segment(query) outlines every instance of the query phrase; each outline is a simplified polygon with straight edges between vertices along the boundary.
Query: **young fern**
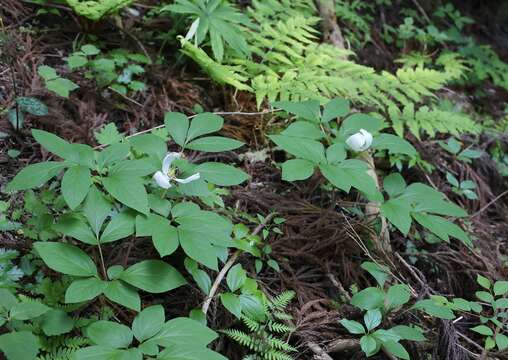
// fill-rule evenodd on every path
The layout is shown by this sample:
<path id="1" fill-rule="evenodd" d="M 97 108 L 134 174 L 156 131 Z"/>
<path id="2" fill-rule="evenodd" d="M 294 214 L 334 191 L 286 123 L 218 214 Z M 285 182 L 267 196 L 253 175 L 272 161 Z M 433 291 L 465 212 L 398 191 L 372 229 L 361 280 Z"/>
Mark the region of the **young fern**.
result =
<path id="1" fill-rule="evenodd" d="M 292 332 L 293 328 L 279 321 L 284 320 L 291 319 L 290 315 L 283 311 L 289 304 L 295 295 L 294 291 L 285 291 L 274 299 L 265 303 L 265 320 L 261 321 L 244 315 L 241 319 L 249 333 L 236 329 L 228 329 L 221 331 L 227 336 L 254 353 L 248 355 L 243 358 L 245 360 L 293 360 L 290 353 L 298 351 L 293 347 L 279 337 Z"/>

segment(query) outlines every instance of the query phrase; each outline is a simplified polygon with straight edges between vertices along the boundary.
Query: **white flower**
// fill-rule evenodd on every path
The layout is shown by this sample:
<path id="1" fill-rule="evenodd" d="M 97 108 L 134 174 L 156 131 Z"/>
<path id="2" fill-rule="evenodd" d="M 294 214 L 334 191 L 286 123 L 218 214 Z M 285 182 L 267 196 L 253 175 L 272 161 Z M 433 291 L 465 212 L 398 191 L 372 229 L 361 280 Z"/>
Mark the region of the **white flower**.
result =
<path id="1" fill-rule="evenodd" d="M 346 143 L 351 149 L 355 151 L 360 152 L 367 150 L 371 145 L 373 141 L 373 139 L 372 134 L 367 131 L 361 128 L 358 132 L 351 136 L 346 140 Z"/>
<path id="2" fill-rule="evenodd" d="M 164 157 L 162 165 L 162 171 L 158 171 L 152 176 L 155 181 L 161 188 L 168 189 L 172 186 L 171 182 L 173 181 L 178 183 L 185 184 L 199 179 L 200 175 L 199 172 L 184 179 L 180 179 L 175 176 L 175 169 L 171 169 L 171 165 L 174 160 L 180 158 L 182 154 L 174 152 L 170 152 Z"/>

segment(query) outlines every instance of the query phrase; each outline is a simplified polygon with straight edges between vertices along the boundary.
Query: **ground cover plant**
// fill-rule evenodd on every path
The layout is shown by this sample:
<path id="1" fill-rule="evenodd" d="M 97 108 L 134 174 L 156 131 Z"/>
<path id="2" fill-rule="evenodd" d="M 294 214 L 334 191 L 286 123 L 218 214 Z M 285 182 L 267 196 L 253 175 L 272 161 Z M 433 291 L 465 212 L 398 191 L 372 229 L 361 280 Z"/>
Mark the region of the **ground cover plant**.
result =
<path id="1" fill-rule="evenodd" d="M 508 7 L 500 2 L 400 0 L 256 0 L 94 1 L 70 0 L 4 1 L 0 10 L 0 356 L 9 360 L 171 360 L 416 359 L 505 359 L 508 349 L 507 159 L 508 39 Z"/>

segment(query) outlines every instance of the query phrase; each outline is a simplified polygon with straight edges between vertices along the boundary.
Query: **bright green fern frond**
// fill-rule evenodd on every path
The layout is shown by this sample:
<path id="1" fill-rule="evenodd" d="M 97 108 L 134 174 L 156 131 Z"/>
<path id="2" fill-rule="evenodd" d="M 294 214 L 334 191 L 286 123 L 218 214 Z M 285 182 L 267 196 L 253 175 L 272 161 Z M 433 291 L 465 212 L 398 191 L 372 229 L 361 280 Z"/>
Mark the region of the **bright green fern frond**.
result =
<path id="1" fill-rule="evenodd" d="M 294 360 L 293 357 L 283 352 L 275 350 L 271 350 L 263 354 L 263 359 L 270 360 Z"/>
<path id="2" fill-rule="evenodd" d="M 286 342 L 272 336 L 268 336 L 267 340 L 271 348 L 284 351 L 285 352 L 295 352 L 298 350 Z"/>
<path id="3" fill-rule="evenodd" d="M 220 331 L 241 345 L 247 347 L 251 349 L 255 349 L 256 347 L 255 341 L 251 338 L 251 336 L 239 330 L 235 329 L 228 329 Z"/>
<path id="4" fill-rule="evenodd" d="M 289 291 L 285 291 L 274 298 L 271 302 L 272 307 L 273 307 L 280 310 L 286 308 L 293 299 L 295 297 L 296 293 L 291 290 L 287 290 Z"/>
<path id="5" fill-rule="evenodd" d="M 258 331 L 261 327 L 261 323 L 260 325 L 257 321 L 246 316 L 242 316 L 242 320 L 249 330 L 252 332 Z"/>
<path id="6" fill-rule="evenodd" d="M 294 331 L 294 328 L 290 326 L 277 322 L 269 321 L 268 324 L 268 328 L 271 332 L 276 333 L 283 334 L 288 333 Z M 289 320 L 293 317 L 285 313 L 285 315 L 290 318 L 286 320 Z"/>

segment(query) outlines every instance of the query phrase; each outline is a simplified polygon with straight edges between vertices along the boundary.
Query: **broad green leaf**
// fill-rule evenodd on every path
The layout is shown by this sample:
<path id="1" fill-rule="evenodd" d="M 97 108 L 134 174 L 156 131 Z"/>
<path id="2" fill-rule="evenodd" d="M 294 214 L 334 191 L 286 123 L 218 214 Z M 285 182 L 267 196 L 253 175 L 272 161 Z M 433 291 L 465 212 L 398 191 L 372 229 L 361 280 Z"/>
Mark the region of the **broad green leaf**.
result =
<path id="1" fill-rule="evenodd" d="M 158 360 L 219 360 L 228 360 L 224 356 L 207 348 L 203 347 L 184 346 L 176 345 L 162 351 L 158 356 Z"/>
<path id="2" fill-rule="evenodd" d="M 193 228 L 185 228 L 179 227 L 178 230 L 179 241 L 185 253 L 191 258 L 213 270 L 218 270 L 217 256 L 215 253 L 213 246 L 208 239 L 199 236 L 200 234 L 195 232 Z"/>
<path id="3" fill-rule="evenodd" d="M 428 314 L 432 316 L 437 317 L 442 319 L 451 320 L 455 319 L 455 316 L 452 310 L 438 303 L 431 299 L 424 299 L 426 300 L 421 300 L 416 303 L 412 308 L 422 310 Z"/>
<path id="4" fill-rule="evenodd" d="M 91 174 L 89 168 L 79 165 L 68 168 L 64 175 L 61 184 L 61 188 L 62 194 L 69 207 L 73 209 L 80 205 L 87 195 L 92 183 Z"/>
<path id="5" fill-rule="evenodd" d="M 384 296 L 383 291 L 378 288 L 373 287 L 369 287 L 360 291 L 353 296 L 351 300 L 351 304 L 363 310 L 369 310 L 379 308 L 383 306 Z"/>
<path id="6" fill-rule="evenodd" d="M 125 205 L 134 209 L 144 214 L 149 214 L 147 194 L 143 182 L 140 178 L 131 178 L 115 175 L 103 178 L 102 182 L 107 191 L 116 199 Z"/>
<path id="7" fill-rule="evenodd" d="M 314 169 L 315 165 L 313 162 L 307 160 L 301 159 L 292 159 L 285 161 L 282 165 L 282 179 L 286 181 L 291 181 L 304 180 L 310 177 L 314 173 Z"/>
<path id="8" fill-rule="evenodd" d="M 81 47 L 80 49 L 85 55 L 90 56 L 96 55 L 100 53 L 100 49 L 98 49 L 95 45 L 91 44 L 86 44 L 82 46 Z"/>
<path id="9" fill-rule="evenodd" d="M 95 344 L 116 349 L 119 348 L 125 348 L 129 346 L 132 341 L 133 337 L 131 329 L 124 325 L 110 321 L 103 320 L 99 320 L 87 327 L 87 335 Z"/>
<path id="10" fill-rule="evenodd" d="M 480 300 L 491 304 L 494 303 L 494 299 L 493 295 L 489 292 L 483 291 L 477 291 L 476 293 L 475 291 L 475 296 Z"/>
<path id="11" fill-rule="evenodd" d="M 150 339 L 149 341 L 164 347 L 171 347 L 184 346 L 189 348 L 204 347 L 217 338 L 217 334 L 212 330 L 196 321 L 185 317 L 180 317 L 168 321 L 163 326 L 160 332 Z"/>
<path id="12" fill-rule="evenodd" d="M 247 278 L 246 271 L 242 268 L 241 264 L 236 264 L 228 271 L 226 279 L 227 284 L 231 292 L 234 292 L 242 287 L 245 282 Z"/>
<path id="13" fill-rule="evenodd" d="M 325 153 L 323 144 L 317 141 L 309 139 L 299 137 L 280 135 L 269 135 L 270 139 L 281 148 L 287 152 L 299 158 L 305 159 L 311 161 L 315 163 L 326 163 Z"/>
<path id="14" fill-rule="evenodd" d="M 69 143 L 63 139 L 52 133 L 37 129 L 32 129 L 32 135 L 37 142 L 48 151 L 64 159 L 70 156 L 71 152 Z"/>
<path id="15" fill-rule="evenodd" d="M 505 295 L 507 292 L 508 294 L 508 281 L 496 281 L 494 284 L 493 291 L 494 289 L 494 293 L 496 296 Z"/>
<path id="16" fill-rule="evenodd" d="M 66 312 L 60 309 L 51 309 L 43 315 L 41 319 L 41 324 L 44 334 L 48 336 L 54 336 L 64 334 L 70 332 L 74 327 L 75 322 L 74 322 L 73 318 L 69 316 Z"/>
<path id="17" fill-rule="evenodd" d="M 335 143 L 327 148 L 326 150 L 326 154 L 327 162 L 330 164 L 334 164 L 339 163 L 346 159 L 347 154 L 346 151 L 345 147 L 343 143 Z"/>
<path id="18" fill-rule="evenodd" d="M 187 257 L 184 262 L 186 270 L 190 273 L 193 279 L 197 284 L 200 289 L 202 290 L 204 294 L 208 295 L 210 291 L 211 285 L 211 280 L 209 274 L 198 268 L 198 263 L 194 260 L 188 257 Z"/>
<path id="19" fill-rule="evenodd" d="M 340 129 L 340 133 L 346 138 L 362 129 L 366 130 L 372 134 L 376 133 L 383 129 L 386 125 L 383 121 L 378 118 L 366 114 L 360 113 L 356 113 L 349 116 L 343 121 Z"/>
<path id="20" fill-rule="evenodd" d="M 502 351 L 508 348 L 508 336 L 501 334 L 497 334 L 495 337 L 495 341 L 499 351 Z"/>
<path id="21" fill-rule="evenodd" d="M 153 228 L 152 233 L 152 239 L 154 246 L 158 252 L 161 257 L 169 255 L 173 253 L 177 249 L 179 245 L 179 241 L 178 234 L 176 227 L 172 226 L 168 220 L 161 217 L 157 217 L 161 220 L 155 222 L 159 225 Z"/>
<path id="22" fill-rule="evenodd" d="M 185 144 L 189 127 L 189 122 L 188 118 L 184 114 L 176 112 L 169 112 L 165 114 L 164 124 L 168 132 L 172 138 L 178 145 L 182 146 Z"/>
<path id="23" fill-rule="evenodd" d="M 242 307 L 242 313 L 252 319 L 259 321 L 264 321 L 266 318 L 265 310 L 265 306 L 263 302 L 260 297 L 252 294 L 244 293 L 239 296 Z"/>
<path id="24" fill-rule="evenodd" d="M 374 329 L 381 324 L 382 316 L 382 315 L 379 309 L 373 309 L 367 311 L 364 316 L 364 322 L 367 329 L 369 331 Z"/>
<path id="25" fill-rule="evenodd" d="M 411 209 L 409 204 L 402 199 L 394 199 L 386 202 L 382 204 L 380 208 L 381 214 L 387 218 L 389 222 L 395 226 L 402 234 L 407 235 L 409 232 L 412 223 L 412 219 L 410 213 Z"/>
<path id="26" fill-rule="evenodd" d="M 125 238 L 133 234 L 135 230 L 135 213 L 129 210 L 125 210 L 112 217 L 111 221 L 107 225 L 101 235 L 100 240 L 101 243 L 106 243 L 115 241 L 121 239 Z"/>
<path id="27" fill-rule="evenodd" d="M 88 63 L 88 61 L 86 57 L 78 54 L 73 54 L 67 58 L 67 64 L 71 70 L 77 69 L 81 67 L 82 67 Z"/>
<path id="28" fill-rule="evenodd" d="M 9 313 L 11 318 L 15 320 L 28 320 L 36 318 L 42 315 L 51 309 L 42 303 L 37 301 L 29 301 L 27 302 L 21 302 L 16 304 L 11 308 Z"/>
<path id="29" fill-rule="evenodd" d="M 83 210 L 88 221 L 92 229 L 95 233 L 98 236 L 104 221 L 111 211 L 111 205 L 105 198 L 101 192 L 93 185 L 90 190 L 85 201 Z"/>
<path id="30" fill-rule="evenodd" d="M 187 283 L 178 271 L 170 265 L 160 260 L 144 260 L 129 267 L 121 274 L 120 279 L 142 290 L 153 293 L 160 293 L 169 291 Z"/>
<path id="31" fill-rule="evenodd" d="M 386 306 L 391 309 L 398 307 L 405 304 L 409 301 L 410 297 L 410 291 L 409 287 L 405 284 L 397 284 L 390 287 L 387 292 L 386 297 Z"/>
<path id="32" fill-rule="evenodd" d="M 479 325 L 477 326 L 470 329 L 470 330 L 478 333 L 485 336 L 493 336 L 494 333 L 493 332 L 490 328 L 484 325 Z"/>
<path id="33" fill-rule="evenodd" d="M 215 114 L 206 112 L 197 115 L 192 119 L 187 135 L 187 141 L 192 140 L 202 135 L 216 132 L 223 128 L 223 118 Z"/>
<path id="34" fill-rule="evenodd" d="M 207 162 L 201 164 L 196 167 L 196 171 L 200 173 L 201 177 L 207 181 L 213 184 L 221 186 L 232 186 L 240 184 L 247 180 L 249 177 L 246 173 L 239 169 L 233 166 L 220 163 L 212 162 Z"/>
<path id="35" fill-rule="evenodd" d="M 161 198 L 161 197 L 154 194 L 148 194 L 148 201 L 150 209 L 166 218 L 170 214 L 171 206 L 171 202 L 166 199 Z"/>
<path id="36" fill-rule="evenodd" d="M 124 160 L 117 163 L 110 168 L 109 175 L 111 176 L 126 177 L 130 178 L 134 177 L 137 178 L 152 174 L 157 171 L 161 169 L 161 162 L 158 157 L 150 157 L 134 160 Z"/>
<path id="37" fill-rule="evenodd" d="M 71 91 L 72 91 L 80 87 L 71 80 L 59 77 L 51 80 L 46 80 L 45 84 L 47 89 L 62 97 L 68 98 Z"/>
<path id="38" fill-rule="evenodd" d="M 408 353 L 405 349 L 400 343 L 393 341 L 388 341 L 383 343 L 383 348 L 389 353 L 401 359 L 407 360 L 411 359 Z"/>
<path id="39" fill-rule="evenodd" d="M 320 106 L 319 101 L 313 100 L 302 101 L 304 102 L 281 101 L 273 102 L 271 105 L 276 108 L 279 108 L 285 111 L 296 115 L 300 118 L 311 121 L 315 122 L 319 122 L 320 116 Z"/>
<path id="40" fill-rule="evenodd" d="M 8 311 L 16 304 L 18 303 L 18 301 L 14 295 L 9 290 L 2 288 L 0 288 L 0 308 L 1 312 Z"/>
<path id="41" fill-rule="evenodd" d="M 376 279 L 377 283 L 383 288 L 386 281 L 390 276 L 386 268 L 383 267 L 373 262 L 364 262 L 361 264 L 361 268 L 365 270 Z"/>
<path id="42" fill-rule="evenodd" d="M 384 178 L 383 183 L 383 187 L 390 197 L 394 197 L 403 193 L 407 185 L 404 179 L 400 173 L 392 173 Z"/>
<path id="43" fill-rule="evenodd" d="M 341 325 L 342 325 L 352 334 L 365 334 L 365 330 L 362 324 L 356 321 L 345 319 L 343 319 L 339 321 Z"/>
<path id="44" fill-rule="evenodd" d="M 295 121 L 288 126 L 281 134 L 285 136 L 306 138 L 314 140 L 318 140 L 322 139 L 324 135 L 322 131 L 317 124 L 306 121 Z"/>
<path id="45" fill-rule="evenodd" d="M 141 302 L 140 297 L 138 293 L 134 288 L 127 284 L 125 284 L 120 281 L 115 280 L 108 283 L 108 285 L 104 291 L 104 295 L 110 300 L 133 310 L 139 311 L 141 306 Z"/>
<path id="46" fill-rule="evenodd" d="M 426 341 L 426 339 L 421 328 L 417 327 L 412 327 L 404 325 L 398 325 L 390 329 L 392 331 L 398 335 L 401 339 L 413 341 Z"/>
<path id="47" fill-rule="evenodd" d="M 91 300 L 103 293 L 108 285 L 108 283 L 94 277 L 90 277 L 90 278 L 74 280 L 69 286 L 66 291 L 65 296 L 65 303 L 77 303 Z"/>
<path id="48" fill-rule="evenodd" d="M 350 191 L 351 187 L 354 187 L 364 193 L 368 197 L 377 197 L 378 193 L 375 182 L 367 173 L 367 165 L 363 162 L 359 160 L 350 160 L 348 159 L 339 164 L 334 165 L 322 164 L 320 165 L 320 169 L 323 175 L 336 187 L 346 192 Z"/>
<path id="49" fill-rule="evenodd" d="M 323 114 L 321 120 L 323 122 L 328 122 L 333 119 L 339 117 L 344 117 L 349 113 L 350 109 L 350 104 L 348 100 L 343 99 L 339 98 L 331 99 L 327 104 L 324 105 Z"/>
<path id="50" fill-rule="evenodd" d="M 167 147 L 166 143 L 163 139 L 158 136 L 151 134 L 142 134 L 130 138 L 129 140 L 134 150 L 150 155 L 151 154 L 155 155 L 159 158 L 163 158 L 167 152 Z"/>
<path id="51" fill-rule="evenodd" d="M 97 270 L 95 265 L 91 258 L 83 251 L 76 246 L 57 242 L 36 242 L 33 246 L 39 254 L 48 267 L 54 270 L 65 274 L 83 277 L 97 276 Z"/>
<path id="52" fill-rule="evenodd" d="M 30 165 L 24 168 L 7 184 L 6 189 L 8 191 L 17 191 L 30 189 L 38 187 L 42 185 L 55 176 L 65 167 L 65 164 L 61 162 L 49 161 Z"/>
<path id="53" fill-rule="evenodd" d="M 24 114 L 20 109 L 13 108 L 7 112 L 7 118 L 12 125 L 14 129 L 19 130 L 24 127 L 24 122 L 25 118 Z"/>
<path id="54" fill-rule="evenodd" d="M 235 317 L 240 318 L 242 314 L 242 308 L 240 300 L 238 296 L 232 293 L 227 292 L 229 293 L 224 293 L 220 294 L 220 298 L 221 302 L 226 309 L 235 316 Z"/>
<path id="55" fill-rule="evenodd" d="M 371 356 L 377 352 L 378 345 L 376 339 L 371 335 L 365 335 L 361 337 L 360 342 L 360 346 L 362 350 L 367 356 Z"/>
<path id="56" fill-rule="evenodd" d="M 416 156 L 417 152 L 415 148 L 409 142 L 398 136 L 390 134 L 380 134 L 375 137 L 373 142 L 372 147 L 377 150 L 388 150 L 389 154 L 403 154 L 411 156 Z"/>
<path id="57" fill-rule="evenodd" d="M 98 245 L 97 239 L 93 232 L 84 219 L 72 214 L 66 215 L 61 216 L 57 223 L 53 225 L 53 229 L 75 239 L 79 240 L 87 244 L 92 245 Z"/>
<path id="58" fill-rule="evenodd" d="M 210 136 L 208 137 L 203 137 L 192 141 L 186 145 L 186 148 L 193 150 L 208 152 L 220 152 L 233 150 L 239 148 L 245 144 L 235 139 L 217 136 Z"/>
<path id="59" fill-rule="evenodd" d="M 106 346 L 88 346 L 80 349 L 76 351 L 75 356 L 75 360 L 131 360 L 130 358 L 126 358 L 125 350 L 116 349 Z"/>
<path id="60" fill-rule="evenodd" d="M 41 65 L 43 66 L 39 66 L 37 70 L 38 74 L 45 80 L 57 78 L 58 76 L 56 72 L 53 68 L 46 65 Z"/>
<path id="61" fill-rule="evenodd" d="M 160 305 L 155 305 L 146 308 L 137 315 L 134 320 L 132 326 L 132 330 L 135 337 L 139 342 L 141 342 L 151 337 L 160 331 L 165 321 L 165 317 L 164 308 Z"/>
<path id="62" fill-rule="evenodd" d="M 115 124 L 113 123 L 108 123 L 107 125 L 103 127 L 98 131 L 94 132 L 94 135 L 98 142 L 102 145 L 109 145 L 113 144 L 118 143 L 123 139 L 123 136 L 119 133 L 117 128 Z"/>
<path id="63" fill-rule="evenodd" d="M 20 331 L 18 332 L 14 331 L 0 335 L 0 348 L 8 360 L 34 360 L 39 352 L 40 345 L 39 338 L 30 332 L 28 331 Z"/>
<path id="64" fill-rule="evenodd" d="M 477 278 L 476 280 L 479 285 L 488 290 L 490 290 L 490 289 L 492 285 L 489 279 L 479 274 L 477 274 Z"/>

